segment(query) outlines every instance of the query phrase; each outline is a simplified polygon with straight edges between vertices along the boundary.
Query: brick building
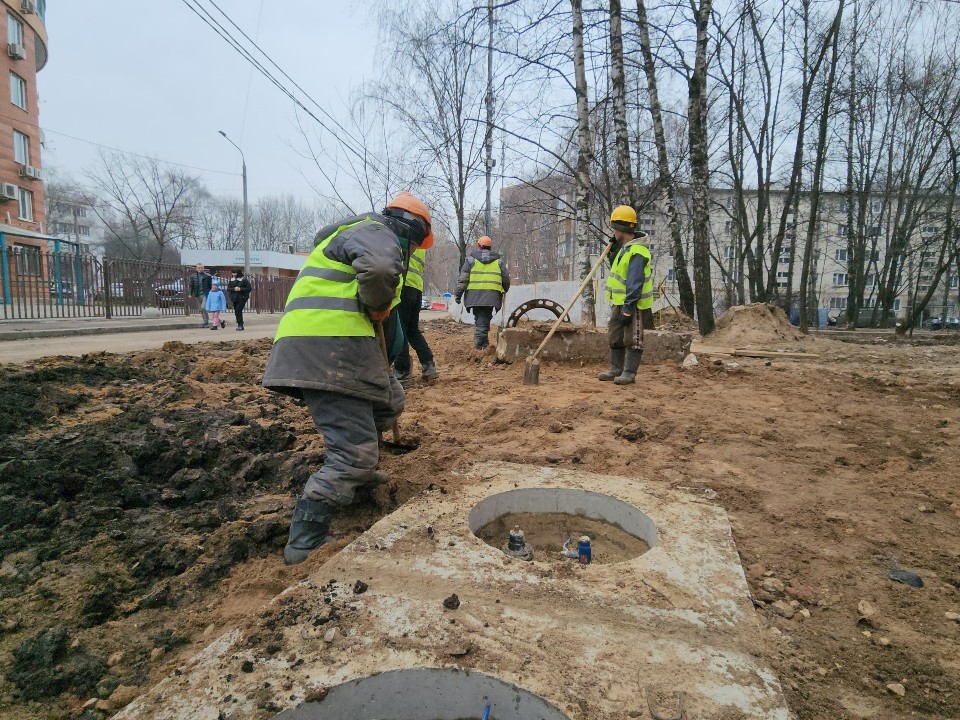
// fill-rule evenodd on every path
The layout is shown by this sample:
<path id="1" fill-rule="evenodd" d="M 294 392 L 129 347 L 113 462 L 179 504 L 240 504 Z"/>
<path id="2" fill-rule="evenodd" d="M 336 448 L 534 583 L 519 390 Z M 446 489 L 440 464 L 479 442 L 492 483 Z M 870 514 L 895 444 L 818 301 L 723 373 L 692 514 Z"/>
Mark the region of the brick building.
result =
<path id="1" fill-rule="evenodd" d="M 39 125 L 39 98 L 37 86 L 37 75 L 47 62 L 47 35 L 45 25 L 46 0 L 0 0 L 6 28 L 6 51 L 2 53 L 2 83 L 6 85 L 6 92 L 0 100 L 5 108 L 0 114 L 0 223 L 13 236 L 14 228 L 41 235 L 46 230 L 41 163 L 41 131 Z M 12 236 L 9 245 L 35 246 L 45 250 L 45 242 L 40 238 Z"/>

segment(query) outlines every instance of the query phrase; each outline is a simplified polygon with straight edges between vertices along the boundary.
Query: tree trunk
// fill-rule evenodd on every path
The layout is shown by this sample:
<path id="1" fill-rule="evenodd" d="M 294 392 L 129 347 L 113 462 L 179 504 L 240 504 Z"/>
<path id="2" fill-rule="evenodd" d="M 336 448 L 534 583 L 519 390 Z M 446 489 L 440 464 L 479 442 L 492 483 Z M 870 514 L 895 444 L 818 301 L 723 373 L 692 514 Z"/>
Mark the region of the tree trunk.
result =
<path id="1" fill-rule="evenodd" d="M 665 209 L 671 234 L 674 264 L 674 276 L 678 287 L 680 306 L 683 312 L 692 318 L 695 314 L 695 305 L 693 289 L 688 270 L 684 249 L 680 222 L 677 209 L 676 186 L 673 174 L 670 167 L 657 81 L 646 10 L 644 0 L 638 0 L 638 22 L 651 115 L 657 152 L 659 180 L 667 203 Z"/>
<path id="2" fill-rule="evenodd" d="M 813 250 L 818 223 L 823 170 L 826 159 L 826 149 L 830 115 L 830 108 L 838 61 L 839 41 L 839 31 L 845 0 L 840 0 L 839 7 L 830 31 L 832 35 L 831 63 L 825 87 L 823 103 L 820 119 L 814 166 L 813 178 L 810 190 L 809 220 L 801 274 L 800 295 L 800 329 L 804 334 L 809 332 L 809 304 Z"/>
<path id="3" fill-rule="evenodd" d="M 581 261 L 580 276 L 581 280 L 586 279 L 592 268 L 588 230 L 591 187 L 590 169 L 593 158 L 593 143 L 590 128 L 584 49 L 584 36 L 582 6 L 582 0 L 570 0 L 572 15 L 573 56 L 575 72 L 575 88 L 578 126 L 578 152 L 575 197 L 575 238 Z M 582 295 L 582 322 L 591 326 L 596 325 L 595 300 L 592 283 L 588 283 Z"/>
<path id="4" fill-rule="evenodd" d="M 696 16 L 697 31 L 695 64 L 693 72 L 688 80 L 688 115 L 691 173 L 692 209 L 694 255 L 695 298 L 700 333 L 707 336 L 715 327 L 711 272 L 710 243 L 709 170 L 707 113 L 707 53 L 709 40 L 708 25 L 711 13 L 712 0 L 701 0 Z"/>
<path id="5" fill-rule="evenodd" d="M 610 0 L 610 46 L 611 58 L 610 79 L 612 90 L 614 123 L 617 152 L 617 171 L 620 190 L 629 206 L 636 208 L 637 194 L 633 179 L 627 122 L 627 104 L 625 84 L 624 59 L 622 28 L 622 9 L 620 0 Z"/>

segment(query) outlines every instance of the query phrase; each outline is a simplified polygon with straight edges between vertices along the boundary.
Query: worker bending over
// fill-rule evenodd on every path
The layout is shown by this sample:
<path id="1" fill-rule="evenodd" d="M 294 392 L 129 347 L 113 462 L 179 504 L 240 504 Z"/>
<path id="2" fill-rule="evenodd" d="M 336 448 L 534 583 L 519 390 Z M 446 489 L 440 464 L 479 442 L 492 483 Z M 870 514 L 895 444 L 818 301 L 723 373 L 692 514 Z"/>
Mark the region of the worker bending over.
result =
<path id="1" fill-rule="evenodd" d="M 610 369 L 597 375 L 601 381 L 613 380 L 616 385 L 634 384 L 643 351 L 643 329 L 653 329 L 653 285 L 651 253 L 646 246 L 647 234 L 637 230 L 637 215 L 634 209 L 628 206 L 619 206 L 612 211 L 611 218 L 614 245 L 610 255 L 611 267 L 607 279 L 607 298 L 611 303 L 611 314 L 608 326 L 608 339 L 610 347 Z"/>
<path id="2" fill-rule="evenodd" d="M 353 216 L 319 231 L 314 247 L 290 292 L 265 372 L 263 386 L 304 400 L 324 441 L 326 459 L 321 467 L 307 479 L 303 493 L 295 505 L 284 557 L 287 564 L 303 562 L 313 550 L 325 543 L 333 511 L 352 502 L 358 487 L 378 485 L 387 479 L 378 469 L 380 432 L 391 427 L 404 409 L 404 391 L 390 373 L 376 334 L 374 323 L 385 320 L 398 300 L 400 283 L 411 251 L 432 246 L 431 217 L 425 203 L 409 193 L 401 192 L 381 212 Z"/>
<path id="3" fill-rule="evenodd" d="M 510 289 L 510 279 L 508 269 L 500 254 L 492 251 L 492 239 L 488 236 L 481 236 L 477 242 L 477 246 L 463 264 L 457 286 L 455 299 L 458 304 L 462 301 L 467 310 L 473 314 L 475 319 L 474 349 L 481 350 L 489 346 L 489 331 L 493 316 L 501 307 L 505 293 Z"/>

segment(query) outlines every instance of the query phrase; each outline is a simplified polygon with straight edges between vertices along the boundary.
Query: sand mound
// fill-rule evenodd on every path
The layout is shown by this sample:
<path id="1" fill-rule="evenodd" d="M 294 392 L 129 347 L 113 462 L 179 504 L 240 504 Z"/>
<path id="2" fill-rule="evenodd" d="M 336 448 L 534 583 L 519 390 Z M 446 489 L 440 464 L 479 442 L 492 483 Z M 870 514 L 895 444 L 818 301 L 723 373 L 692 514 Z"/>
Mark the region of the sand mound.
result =
<path id="1" fill-rule="evenodd" d="M 658 329 L 680 332 L 698 332 L 698 327 L 696 321 L 677 309 L 672 307 L 668 307 L 655 313 L 656 327 Z"/>
<path id="2" fill-rule="evenodd" d="M 798 330 L 790 324 L 783 310 L 776 306 L 767 304 L 754 304 L 742 306 L 732 306 L 717 321 L 715 331 L 708 336 L 708 340 L 711 345 L 731 347 L 767 347 L 781 345 L 785 343 L 800 343 L 805 340 Z"/>

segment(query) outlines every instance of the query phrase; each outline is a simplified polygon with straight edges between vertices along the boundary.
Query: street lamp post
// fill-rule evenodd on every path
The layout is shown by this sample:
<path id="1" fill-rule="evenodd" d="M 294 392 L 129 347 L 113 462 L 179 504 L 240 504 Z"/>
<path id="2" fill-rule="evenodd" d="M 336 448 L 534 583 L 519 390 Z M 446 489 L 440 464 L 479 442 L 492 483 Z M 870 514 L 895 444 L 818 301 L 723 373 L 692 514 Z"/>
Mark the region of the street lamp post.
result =
<path id="1" fill-rule="evenodd" d="M 247 169 L 245 161 L 245 157 L 242 150 L 235 142 L 230 139 L 224 131 L 221 130 L 218 132 L 240 152 L 242 161 L 243 204 L 243 232 L 244 254 L 244 270 L 245 276 L 250 277 L 250 251 L 249 236 L 248 213 L 248 198 Z"/>

